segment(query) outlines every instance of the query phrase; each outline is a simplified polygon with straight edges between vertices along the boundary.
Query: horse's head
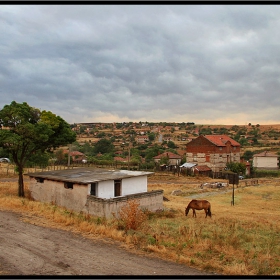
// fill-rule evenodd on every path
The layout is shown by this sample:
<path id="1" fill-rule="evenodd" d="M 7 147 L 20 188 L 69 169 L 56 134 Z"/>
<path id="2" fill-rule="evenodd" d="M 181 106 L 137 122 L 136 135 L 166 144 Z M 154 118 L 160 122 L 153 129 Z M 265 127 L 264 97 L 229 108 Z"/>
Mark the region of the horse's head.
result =
<path id="1" fill-rule="evenodd" d="M 185 216 L 187 216 L 189 211 L 189 208 L 185 208 Z"/>

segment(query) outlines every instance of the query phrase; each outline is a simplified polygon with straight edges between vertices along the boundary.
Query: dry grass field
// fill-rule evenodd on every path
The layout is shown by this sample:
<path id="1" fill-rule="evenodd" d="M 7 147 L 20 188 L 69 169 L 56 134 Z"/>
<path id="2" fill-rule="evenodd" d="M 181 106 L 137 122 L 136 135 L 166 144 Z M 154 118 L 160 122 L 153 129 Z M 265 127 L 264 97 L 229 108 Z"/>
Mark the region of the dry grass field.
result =
<path id="1" fill-rule="evenodd" d="M 145 212 L 146 218 L 135 229 L 129 228 L 122 228 L 119 220 L 114 219 L 108 220 L 98 217 L 93 217 L 80 213 L 76 213 L 54 205 L 28 200 L 28 182 L 25 183 L 27 198 L 17 198 L 17 182 L 0 182 L 0 210 L 16 211 L 26 214 L 25 221 L 48 227 L 54 227 L 69 230 L 83 234 L 88 238 L 94 237 L 109 238 L 123 242 L 124 246 L 128 249 L 133 249 L 193 267 L 223 275 L 280 275 L 280 181 L 272 179 L 253 186 L 235 188 L 235 205 L 231 206 L 232 194 L 232 186 L 219 189 L 200 188 L 201 183 L 206 182 L 217 181 L 210 178 L 200 178 L 186 177 L 163 174 L 156 174 L 148 178 L 148 186 L 149 190 L 164 189 L 164 210 L 153 213 Z M 186 218 L 184 210 L 193 196 L 210 201 L 212 208 L 212 218 L 206 217 L 203 211 L 197 211 L 197 218 L 193 218 L 191 211 Z M 180 195 L 172 195 L 173 190 L 182 190 Z M 1 174 L 0 178 L 4 178 L 7 174 Z"/>

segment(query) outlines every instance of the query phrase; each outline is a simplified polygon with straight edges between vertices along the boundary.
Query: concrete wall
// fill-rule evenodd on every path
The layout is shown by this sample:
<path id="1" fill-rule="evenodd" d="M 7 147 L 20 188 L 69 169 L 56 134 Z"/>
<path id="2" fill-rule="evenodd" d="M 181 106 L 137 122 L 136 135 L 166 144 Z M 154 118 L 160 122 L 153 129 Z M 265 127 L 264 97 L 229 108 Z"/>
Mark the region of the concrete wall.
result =
<path id="1" fill-rule="evenodd" d="M 135 199 L 139 202 L 141 209 L 147 209 L 151 211 L 155 211 L 159 209 L 163 209 L 163 190 L 157 190 L 155 191 L 147 192 L 117 197 L 110 199 L 104 199 L 93 196 L 88 196 L 86 208 L 88 213 L 92 215 L 102 217 L 111 218 L 113 217 L 112 213 L 116 213 L 115 214 L 118 218 L 120 209 L 126 204 L 128 200 Z"/>
<path id="2" fill-rule="evenodd" d="M 76 211 L 82 211 L 84 208 L 87 200 L 88 190 L 88 186 L 80 184 L 74 184 L 72 189 L 68 189 L 64 188 L 64 182 L 60 182 L 56 181 L 46 180 L 42 183 L 37 182 L 35 178 L 31 178 L 29 188 L 31 192 L 31 196 L 36 200 L 44 202 L 53 203 L 67 208 Z"/>

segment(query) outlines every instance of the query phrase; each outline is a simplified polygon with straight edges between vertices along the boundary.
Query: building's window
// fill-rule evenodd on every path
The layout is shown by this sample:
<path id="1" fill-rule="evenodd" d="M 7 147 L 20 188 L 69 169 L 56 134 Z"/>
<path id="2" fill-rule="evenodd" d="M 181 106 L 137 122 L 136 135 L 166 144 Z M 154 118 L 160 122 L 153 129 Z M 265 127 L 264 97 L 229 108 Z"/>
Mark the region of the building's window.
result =
<path id="1" fill-rule="evenodd" d="M 206 156 L 206 162 L 210 162 L 210 155 L 208 153 Z"/>
<path id="2" fill-rule="evenodd" d="M 90 191 L 90 195 L 97 196 L 97 183 L 91 183 Z"/>
<path id="3" fill-rule="evenodd" d="M 35 178 L 37 182 L 42 183 L 44 183 L 44 178 Z"/>
<path id="4" fill-rule="evenodd" d="M 121 180 L 114 180 L 114 194 L 115 198 L 117 196 L 121 196 Z"/>
<path id="5" fill-rule="evenodd" d="M 193 161 L 197 161 L 197 154 L 193 154 Z"/>
<path id="6" fill-rule="evenodd" d="M 219 150 L 222 150 L 222 147 L 219 147 Z"/>
<path id="7" fill-rule="evenodd" d="M 64 188 L 69 189 L 73 189 L 73 187 L 74 183 L 70 182 L 64 182 Z"/>

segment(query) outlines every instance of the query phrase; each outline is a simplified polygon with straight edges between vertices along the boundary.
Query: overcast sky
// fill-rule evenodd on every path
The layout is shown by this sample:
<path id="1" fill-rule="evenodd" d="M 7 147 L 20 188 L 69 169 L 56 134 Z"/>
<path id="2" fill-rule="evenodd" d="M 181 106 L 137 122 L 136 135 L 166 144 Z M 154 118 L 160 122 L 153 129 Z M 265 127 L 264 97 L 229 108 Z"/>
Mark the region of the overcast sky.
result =
<path id="1" fill-rule="evenodd" d="M 280 124 L 280 5 L 160 5 L 0 5 L 0 109 L 14 100 L 19 103 L 27 102 L 30 106 L 49 111 L 60 116 L 70 124 L 84 122 L 121 122 L 125 121 L 172 122 L 194 122 L 198 124 Z"/>

